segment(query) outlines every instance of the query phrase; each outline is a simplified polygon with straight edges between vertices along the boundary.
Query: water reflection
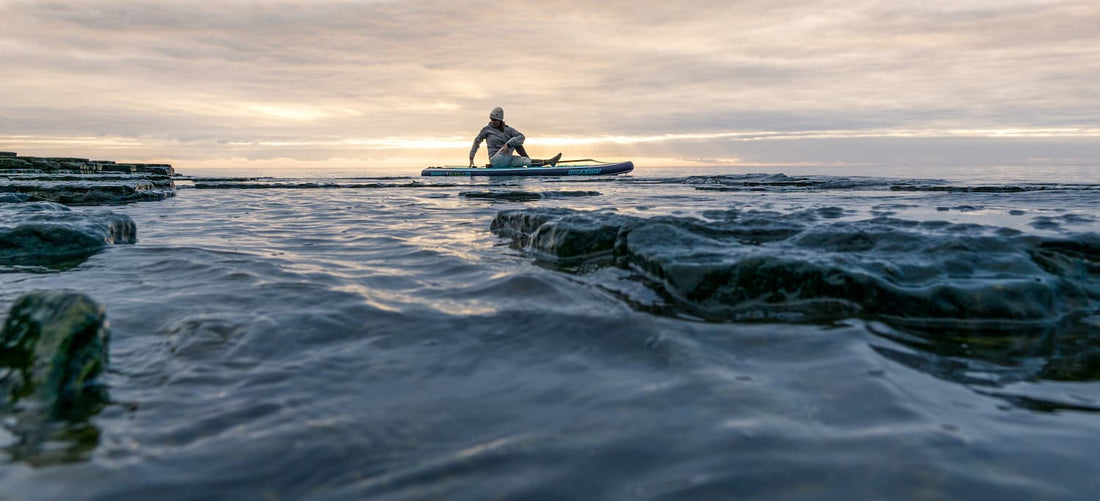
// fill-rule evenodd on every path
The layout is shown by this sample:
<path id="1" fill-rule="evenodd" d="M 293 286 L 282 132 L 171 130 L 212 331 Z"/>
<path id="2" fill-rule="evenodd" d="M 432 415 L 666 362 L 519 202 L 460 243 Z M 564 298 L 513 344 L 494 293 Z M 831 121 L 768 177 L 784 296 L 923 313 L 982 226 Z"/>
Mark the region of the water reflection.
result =
<path id="1" fill-rule="evenodd" d="M 94 450 L 99 446 L 101 433 L 98 427 L 88 421 L 44 420 L 39 416 L 17 416 L 5 420 L 4 429 L 13 436 L 12 443 L 2 447 L 4 451 L 12 461 L 25 463 L 31 466 L 38 467 L 85 461 L 90 459 Z"/>
<path id="2" fill-rule="evenodd" d="M 1013 329 L 962 330 L 956 328 L 900 330 L 880 323 L 868 324 L 872 333 L 895 342 L 898 346 L 872 345 L 873 349 L 885 358 L 940 379 L 961 384 L 981 394 L 1001 399 L 1011 406 L 1029 410 L 1049 412 L 1065 410 L 1100 412 L 1100 401 L 1050 390 L 1033 394 L 1021 393 L 1020 389 L 1061 383 L 1084 383 L 1100 381 L 1100 335 L 1087 319 L 1077 317 L 1052 325 L 1017 326 Z"/>

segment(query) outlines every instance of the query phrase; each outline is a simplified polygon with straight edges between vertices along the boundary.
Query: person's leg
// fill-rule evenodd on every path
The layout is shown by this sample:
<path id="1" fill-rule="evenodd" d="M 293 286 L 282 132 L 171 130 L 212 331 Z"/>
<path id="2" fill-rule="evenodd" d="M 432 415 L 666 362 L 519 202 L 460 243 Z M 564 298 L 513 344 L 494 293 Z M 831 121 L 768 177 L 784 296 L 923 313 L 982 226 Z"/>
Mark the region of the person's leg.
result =
<path id="1" fill-rule="evenodd" d="M 545 166 L 547 165 L 552 166 L 556 166 L 562 155 L 563 154 L 559 153 L 557 155 L 549 159 L 541 160 L 533 160 L 532 165 L 535 166 Z"/>
<path id="2" fill-rule="evenodd" d="M 512 155 L 496 155 L 491 160 L 491 164 L 492 168 L 509 168 L 526 167 L 531 165 L 531 159 L 529 158 Z"/>

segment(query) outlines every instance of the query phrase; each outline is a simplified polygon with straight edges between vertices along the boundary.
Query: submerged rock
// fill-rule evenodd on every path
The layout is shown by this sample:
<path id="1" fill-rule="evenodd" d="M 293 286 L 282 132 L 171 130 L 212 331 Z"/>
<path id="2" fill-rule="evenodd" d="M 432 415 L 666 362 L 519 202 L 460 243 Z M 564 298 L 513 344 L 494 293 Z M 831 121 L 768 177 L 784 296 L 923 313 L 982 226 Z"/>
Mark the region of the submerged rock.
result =
<path id="1" fill-rule="evenodd" d="M 29 200 L 54 202 L 69 205 L 112 205 L 143 201 L 159 201 L 175 195 L 175 189 L 170 179 L 162 182 L 146 179 L 114 179 L 104 180 L 92 178 L 75 181 L 64 181 L 52 180 L 47 177 L 24 180 L 14 180 L 0 187 L 0 191 L 25 195 Z"/>
<path id="2" fill-rule="evenodd" d="M 87 257 L 108 245 L 118 243 L 134 243 L 136 239 L 136 226 L 130 217 L 108 211 L 77 211 L 56 203 L 44 202 L 32 202 L 17 204 L 0 204 L 0 264 L 47 264 L 61 260 Z"/>
<path id="3" fill-rule="evenodd" d="M 458 193 L 460 197 L 471 199 L 476 199 L 496 201 L 517 202 L 523 202 L 550 199 L 573 198 L 577 197 L 600 196 L 601 194 L 595 191 L 554 191 L 538 192 L 516 191 L 467 191 Z"/>
<path id="4" fill-rule="evenodd" d="M 0 203 L 20 203 L 29 201 L 31 197 L 27 194 L 19 193 L 0 193 Z"/>
<path id="5" fill-rule="evenodd" d="M 99 444 L 100 431 L 89 419 L 100 411 L 108 401 L 107 388 L 98 380 L 108 362 L 109 331 L 103 307 L 84 294 L 62 291 L 37 291 L 23 295 L 14 303 L 0 331 L 0 412 L 2 427 L 17 440 L 2 446 L 12 460 L 40 466 L 86 460 Z"/>
<path id="6" fill-rule="evenodd" d="M 506 211 L 498 214 L 491 224 L 491 229 L 499 234 L 512 237 L 519 246 L 529 247 L 543 256 L 563 261 L 573 261 L 601 256 L 612 251 L 622 229 L 630 224 L 633 219 L 611 214 L 592 214 L 578 213 L 565 209 L 556 210 L 520 211 Z"/>
<path id="7" fill-rule="evenodd" d="M 217 178 L 198 178 L 193 181 L 192 188 L 197 189 L 222 189 L 245 190 L 288 189 L 375 189 L 402 188 L 417 188 L 425 186 L 418 182 L 401 183 L 383 182 L 354 182 L 332 181 L 297 181 L 287 182 L 266 180 L 262 178 L 221 179 Z"/>
<path id="8" fill-rule="evenodd" d="M 104 308 L 86 295 L 73 292 L 37 291 L 23 295 L 14 303 L 0 333 L 0 374 L 0 386 L 5 406 L 12 408 L 18 405 L 43 410 L 50 416 L 69 419 L 85 416 L 104 401 L 104 391 L 96 380 L 107 364 L 109 335 Z"/>

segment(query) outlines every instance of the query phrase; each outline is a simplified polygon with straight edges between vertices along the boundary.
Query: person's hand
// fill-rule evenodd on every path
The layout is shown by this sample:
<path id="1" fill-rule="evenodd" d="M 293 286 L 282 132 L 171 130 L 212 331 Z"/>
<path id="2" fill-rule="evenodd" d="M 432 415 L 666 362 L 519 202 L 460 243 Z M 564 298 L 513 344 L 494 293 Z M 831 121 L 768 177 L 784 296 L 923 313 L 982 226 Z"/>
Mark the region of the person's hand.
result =
<path id="1" fill-rule="evenodd" d="M 498 150 L 497 154 L 500 155 L 506 155 L 510 153 L 507 145 L 504 145 Z"/>
<path id="2" fill-rule="evenodd" d="M 472 168 L 474 167 L 474 160 L 475 159 L 471 158 L 469 160 L 469 167 Z"/>

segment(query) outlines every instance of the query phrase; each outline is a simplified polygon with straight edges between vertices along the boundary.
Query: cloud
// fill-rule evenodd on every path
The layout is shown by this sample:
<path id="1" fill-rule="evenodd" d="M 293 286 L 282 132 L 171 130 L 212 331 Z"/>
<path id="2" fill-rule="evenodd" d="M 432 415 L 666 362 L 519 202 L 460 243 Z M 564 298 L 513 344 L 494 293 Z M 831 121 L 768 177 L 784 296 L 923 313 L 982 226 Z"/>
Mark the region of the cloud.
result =
<path id="1" fill-rule="evenodd" d="M 231 144 L 310 144 L 309 157 L 349 158 L 348 147 L 392 149 L 392 145 L 450 144 L 475 133 L 491 106 L 504 105 L 510 120 L 536 142 L 542 137 L 602 143 L 601 137 L 701 136 L 705 139 L 630 142 L 634 152 L 700 159 L 698 141 L 710 141 L 716 158 L 777 155 L 766 148 L 751 156 L 739 133 L 787 133 L 783 142 L 899 138 L 909 129 L 950 138 L 953 130 L 1063 130 L 1100 128 L 1100 58 L 1096 57 L 1100 6 L 1085 2 L 1035 0 L 894 2 L 877 0 L 744 2 L 706 1 L 509 2 L 506 10 L 471 1 L 330 1 L 308 2 L 214 1 L 168 2 L 106 0 L 34 2 L 0 0 L 5 77 L 0 83 L 0 136 L 11 137 L 117 137 L 145 139 L 151 156 L 176 144 L 201 142 L 215 158 L 231 158 Z M 844 137 L 806 137 L 816 131 L 846 131 Z M 20 150 L 20 143 L 5 140 L 0 148 Z M 807 162 L 821 151 L 807 147 Z"/>

